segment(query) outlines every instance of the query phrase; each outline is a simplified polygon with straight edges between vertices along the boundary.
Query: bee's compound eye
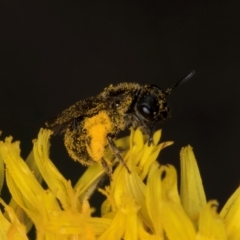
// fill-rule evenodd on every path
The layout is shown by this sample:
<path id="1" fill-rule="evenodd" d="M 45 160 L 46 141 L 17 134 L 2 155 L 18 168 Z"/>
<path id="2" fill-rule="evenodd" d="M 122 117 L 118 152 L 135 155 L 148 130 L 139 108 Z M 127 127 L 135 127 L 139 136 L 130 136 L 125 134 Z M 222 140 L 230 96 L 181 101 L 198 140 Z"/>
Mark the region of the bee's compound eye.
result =
<path id="1" fill-rule="evenodd" d="M 151 110 L 148 106 L 144 105 L 142 105 L 141 108 L 142 113 L 147 114 L 145 115 L 150 115 L 151 114 Z"/>
<path id="2" fill-rule="evenodd" d="M 142 104 L 140 108 L 140 112 L 142 116 L 143 114 L 143 117 L 150 120 L 151 119 L 154 117 L 154 113 L 153 109 L 148 106 L 149 105 L 143 104 Z"/>

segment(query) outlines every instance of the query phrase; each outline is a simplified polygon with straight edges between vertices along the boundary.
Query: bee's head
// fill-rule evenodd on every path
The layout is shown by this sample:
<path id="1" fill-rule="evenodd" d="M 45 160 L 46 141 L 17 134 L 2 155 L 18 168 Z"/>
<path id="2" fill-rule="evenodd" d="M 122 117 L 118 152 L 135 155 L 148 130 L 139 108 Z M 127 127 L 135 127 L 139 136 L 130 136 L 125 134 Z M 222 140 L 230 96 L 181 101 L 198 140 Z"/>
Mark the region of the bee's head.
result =
<path id="1" fill-rule="evenodd" d="M 191 73 L 164 91 L 159 88 L 158 86 L 152 85 L 146 85 L 142 87 L 139 91 L 138 99 L 137 103 L 135 107 L 139 116 L 143 120 L 150 123 L 155 124 L 153 123 L 164 121 L 170 117 L 170 109 L 167 103 L 167 96 L 171 93 L 173 89 L 182 84 L 191 78 L 195 73 L 195 71 L 191 71 Z"/>
<path id="2" fill-rule="evenodd" d="M 135 119 L 138 123 L 138 124 L 142 126 L 144 131 L 149 135 L 149 139 L 148 144 L 150 146 L 153 141 L 153 133 L 155 129 L 157 121 L 158 122 L 164 121 L 170 117 L 170 109 L 168 105 L 166 100 L 167 96 L 171 93 L 173 89 L 182 84 L 191 78 L 195 73 L 195 71 L 193 71 L 185 77 L 164 91 L 158 87 L 154 85 L 146 85 L 141 87 L 135 94 L 136 98 L 134 105 L 135 114 L 134 115 Z"/>
<path id="3" fill-rule="evenodd" d="M 154 85 L 146 85 L 141 88 L 141 91 L 136 105 L 136 109 L 138 113 L 143 120 L 147 122 L 156 122 L 163 121 L 170 117 L 170 110 L 168 105 L 166 101 L 166 95 L 161 89 Z"/>

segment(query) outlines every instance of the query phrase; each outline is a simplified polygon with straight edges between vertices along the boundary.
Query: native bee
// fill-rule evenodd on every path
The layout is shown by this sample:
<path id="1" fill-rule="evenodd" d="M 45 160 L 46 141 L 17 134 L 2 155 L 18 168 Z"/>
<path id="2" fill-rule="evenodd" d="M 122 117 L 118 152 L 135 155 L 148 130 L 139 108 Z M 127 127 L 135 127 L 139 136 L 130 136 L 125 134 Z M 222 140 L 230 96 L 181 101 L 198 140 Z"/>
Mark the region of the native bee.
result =
<path id="1" fill-rule="evenodd" d="M 64 133 L 64 144 L 71 158 L 85 165 L 90 165 L 96 162 L 100 162 L 107 174 L 111 176 L 112 169 L 111 164 L 108 160 L 104 158 L 105 149 L 109 146 L 113 153 L 117 158 L 126 168 L 129 171 L 121 155 L 120 151 L 115 145 L 114 140 L 118 134 L 120 132 L 131 126 L 134 128 L 139 127 L 148 137 L 148 145 L 152 144 L 154 131 L 158 122 L 163 122 L 170 117 L 170 110 L 166 98 L 172 91 L 176 87 L 182 84 L 191 78 L 196 72 L 192 71 L 188 75 L 168 88 L 164 91 L 154 85 L 141 85 L 137 83 L 121 83 L 117 85 L 111 85 L 105 88 L 101 93 L 96 96 L 85 99 L 79 101 L 62 112 L 54 119 L 46 122 L 47 127 L 51 128 L 55 134 Z"/>

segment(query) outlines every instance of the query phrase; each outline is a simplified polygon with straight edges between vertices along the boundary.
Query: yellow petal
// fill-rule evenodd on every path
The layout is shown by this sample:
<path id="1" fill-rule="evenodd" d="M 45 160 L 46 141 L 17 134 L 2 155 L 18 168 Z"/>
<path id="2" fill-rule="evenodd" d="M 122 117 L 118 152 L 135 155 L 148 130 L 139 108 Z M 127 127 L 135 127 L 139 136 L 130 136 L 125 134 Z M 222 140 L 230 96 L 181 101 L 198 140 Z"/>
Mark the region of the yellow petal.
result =
<path id="1" fill-rule="evenodd" d="M 77 191 L 76 191 L 71 187 L 71 183 L 65 179 L 52 162 L 49 158 L 49 138 L 52 133 L 50 130 L 41 129 L 38 135 L 38 139 L 34 140 L 34 146 L 33 151 L 35 160 L 40 172 L 48 186 L 54 194 L 60 201 L 64 209 L 78 209 L 79 207 L 78 196 L 76 196 Z"/>
<path id="2" fill-rule="evenodd" d="M 173 144 L 173 142 L 169 142 L 171 141 L 167 142 L 166 142 L 155 145 L 148 146 L 148 143 L 145 144 L 143 151 L 143 153 L 139 162 L 139 166 L 142 170 L 143 171 L 139 172 L 139 175 L 143 181 L 147 175 L 149 171 L 150 167 L 154 161 L 156 161 L 159 156 L 162 149 Z"/>
<path id="3" fill-rule="evenodd" d="M 124 233 L 126 228 L 125 222 L 126 220 L 125 216 L 122 212 L 118 212 L 107 230 L 97 239 L 100 240 L 109 240 L 118 239 L 120 240 Z"/>
<path id="4" fill-rule="evenodd" d="M 27 234 L 26 233 L 26 229 L 24 225 L 20 223 L 20 222 L 12 208 L 6 205 L 4 201 L 1 199 L 0 198 L 0 203 L 4 206 L 5 210 L 8 215 L 9 220 L 6 219 L 3 215 L 1 211 L 0 212 L 0 239 L 3 240 L 24 240 L 28 240 Z"/>
<path id="5" fill-rule="evenodd" d="M 148 177 L 146 189 L 146 204 L 149 216 L 153 226 L 155 236 L 156 235 L 163 238 L 163 229 L 161 212 L 162 198 L 162 188 L 161 179 L 160 177 L 161 171 L 159 168 L 159 164 L 156 162 L 154 162 L 151 167 Z"/>
<path id="6" fill-rule="evenodd" d="M 199 170 L 197 164 L 193 151 L 191 146 L 188 146 L 184 148 L 183 147 L 180 153 L 181 175 L 180 193 L 182 206 L 188 215 L 191 219 L 196 221 L 200 212 L 202 208 L 206 203 L 206 199 Z"/>
<path id="7" fill-rule="evenodd" d="M 1 153 L 0 156 L 0 194 L 4 183 L 4 164 L 3 160 L 1 156 Z"/>
<path id="8" fill-rule="evenodd" d="M 10 227 L 11 223 L 6 219 L 2 213 L 2 211 L 0 211 L 0 239 L 5 240 L 7 240 L 7 234 L 8 230 Z"/>
<path id="9" fill-rule="evenodd" d="M 153 144 L 156 145 L 159 143 L 162 133 L 162 132 L 161 128 L 160 130 L 158 130 L 154 133 L 153 138 Z"/>
<path id="10" fill-rule="evenodd" d="M 30 209 L 33 214 L 36 214 L 38 211 L 38 204 L 36 200 L 36 195 L 43 194 L 43 190 L 41 186 L 35 178 L 33 174 L 26 164 L 20 156 L 19 142 L 11 143 L 12 138 L 7 138 L 5 142 L 0 142 L 0 149 L 1 155 L 6 165 L 6 176 L 7 184 L 12 196 L 15 200 L 22 208 L 26 209 Z"/>
<path id="11" fill-rule="evenodd" d="M 162 191 L 163 195 L 164 196 L 162 196 L 164 200 L 176 202 L 176 203 L 180 204 L 180 199 L 178 191 L 177 180 L 177 175 L 176 170 L 173 166 L 169 165 L 167 166 L 161 166 L 160 169 L 160 174 L 162 177 L 162 187 L 164 191 Z"/>
<path id="12" fill-rule="evenodd" d="M 196 240 L 227 240 L 225 228 L 222 218 L 216 212 L 218 204 L 216 201 L 210 201 L 205 205 L 200 214 L 199 221 L 199 228 Z"/>
<path id="13" fill-rule="evenodd" d="M 99 182 L 105 174 L 105 172 L 101 165 L 97 163 L 89 167 L 88 167 L 88 168 L 79 179 L 75 186 L 74 185 L 74 189 L 76 192 L 78 188 L 79 190 L 79 199 L 81 203 L 84 199 L 89 199 L 98 186 Z"/>
<path id="14" fill-rule="evenodd" d="M 32 220 L 30 219 L 26 213 L 16 202 L 13 198 L 12 198 L 9 204 L 7 205 L 15 212 L 16 216 L 19 220 L 25 227 L 26 228 L 26 232 L 30 232 L 28 231 L 32 228 L 33 224 Z M 4 215 L 8 220 L 9 216 L 8 218 L 8 214 L 5 210 Z"/>
<path id="15" fill-rule="evenodd" d="M 193 224 L 192 223 L 185 213 L 181 205 L 174 202 L 170 202 L 166 201 L 168 202 L 163 202 L 161 209 L 162 223 L 167 236 L 169 240 L 194 240 L 196 236 L 196 235 Z"/>
<path id="16" fill-rule="evenodd" d="M 125 240 L 138 240 L 138 223 L 137 212 L 139 208 L 135 202 L 131 197 L 126 195 L 124 199 L 122 200 L 121 205 L 114 218 L 108 229 L 97 239 L 100 240 L 106 240 L 119 239 L 123 238 Z"/>
<path id="17" fill-rule="evenodd" d="M 240 188 L 239 186 L 235 192 L 234 192 L 225 205 L 222 210 L 220 214 L 224 219 L 225 222 L 228 239 L 235 240 L 239 240 L 240 238 Z"/>
<path id="18" fill-rule="evenodd" d="M 16 202 L 13 197 L 8 205 L 8 206 L 12 208 L 16 214 L 17 218 L 24 224 L 27 230 L 28 233 L 30 230 L 33 224 L 33 223 L 26 213 Z M 34 174 L 35 177 L 38 181 L 40 184 L 42 181 L 42 177 L 36 165 L 36 163 L 34 159 L 33 152 L 31 151 L 26 160 L 26 163 L 30 169 Z M 6 212 L 4 214 L 6 217 Z"/>
<path id="19" fill-rule="evenodd" d="M 160 211 L 162 218 L 162 224 L 167 236 L 169 240 L 193 240 L 196 234 L 192 223 L 184 211 L 180 203 L 180 200 L 177 189 L 177 178 L 176 171 L 173 166 L 169 165 L 171 166 L 165 167 L 167 166 L 161 166 L 160 171 L 161 169 L 160 176 L 164 177 L 162 181 L 162 196 L 161 207 Z M 164 175 L 165 172 L 165 177 Z"/>
<path id="20" fill-rule="evenodd" d="M 135 130 L 134 131 L 132 127 L 131 129 L 130 142 L 130 149 L 131 149 L 137 152 L 141 151 L 142 147 L 143 149 L 144 143 L 144 137 L 142 132 L 139 128 Z"/>
<path id="21" fill-rule="evenodd" d="M 146 191 L 146 187 L 136 172 L 136 171 L 133 170 L 130 175 L 126 171 L 125 174 L 126 182 L 124 186 L 128 191 L 128 193 L 137 203 L 141 207 L 138 212 L 138 214 L 141 219 L 148 228 L 153 229 L 152 221 L 151 220 L 148 213 L 146 202 L 146 194 L 145 196 Z"/>
<path id="22" fill-rule="evenodd" d="M 146 177 L 149 171 L 151 164 L 155 161 L 156 161 L 159 156 L 161 150 L 166 147 L 174 143 L 172 142 L 166 142 L 158 144 L 159 140 L 160 140 L 162 131 L 160 130 L 156 131 L 153 136 L 153 143 L 149 146 L 147 141 L 144 142 L 144 136 L 142 132 L 138 129 L 134 132 L 132 139 L 131 137 L 130 141 L 134 141 L 131 145 L 130 147 L 131 157 L 133 160 L 129 160 L 140 169 L 139 170 L 138 174 L 143 181 Z M 132 145 L 133 149 L 131 147 Z M 125 157 L 128 158 L 128 156 Z"/>

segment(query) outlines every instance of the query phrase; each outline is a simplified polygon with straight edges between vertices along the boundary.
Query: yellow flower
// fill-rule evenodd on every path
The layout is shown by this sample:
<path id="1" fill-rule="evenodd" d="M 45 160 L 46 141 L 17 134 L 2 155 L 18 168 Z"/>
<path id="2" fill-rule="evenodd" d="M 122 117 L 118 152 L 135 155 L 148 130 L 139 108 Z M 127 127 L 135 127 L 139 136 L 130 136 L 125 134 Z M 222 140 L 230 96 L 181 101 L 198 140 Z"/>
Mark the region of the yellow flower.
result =
<path id="1" fill-rule="evenodd" d="M 240 240 L 240 188 L 231 196 L 219 214 L 217 212 L 217 204 L 215 200 L 207 202 L 197 164 L 191 146 L 181 149 L 181 170 L 180 195 L 177 186 L 177 173 L 174 167 L 170 165 L 160 165 L 156 160 L 162 149 L 172 144 L 172 142 L 159 143 L 161 130 L 154 133 L 153 145 L 149 146 L 144 136 L 140 130 L 131 130 L 131 136 L 116 140 L 116 145 L 121 149 L 125 161 L 131 173 L 128 172 L 125 166 L 119 163 L 114 171 L 109 185 L 98 190 L 107 197 L 101 207 L 101 216 L 97 217 L 91 216 L 94 206 L 90 206 L 88 199 L 92 196 L 105 172 L 98 162 L 86 170 L 74 187 L 69 180 L 66 180 L 49 158 L 49 139 L 52 131 L 41 129 L 37 138 L 34 142 L 33 151 L 25 162 L 20 156 L 19 142 L 12 142 L 12 138 L 7 138 L 4 142 L 0 142 L 0 189 L 5 179 L 12 198 L 11 202 L 7 204 L 0 198 L 0 203 L 4 208 L 5 212 L 0 212 L 0 239 L 28 239 L 27 233 L 34 223 L 38 240 L 45 239 L 114 240 L 226 240 Z M 107 150 L 106 157 L 115 162 L 111 154 Z M 44 189 L 41 185 L 43 179 L 49 188 Z M 7 168 L 4 177 L 3 162 Z"/>
<path id="2" fill-rule="evenodd" d="M 35 161 L 39 171 L 49 188 L 45 190 L 38 181 L 34 174 L 20 156 L 19 142 L 12 143 L 12 138 L 7 138 L 5 142 L 0 142 L 0 155 L 6 165 L 6 179 L 9 190 L 14 200 L 27 215 L 34 224 L 36 228 L 37 235 L 37 239 L 96 239 L 95 236 L 105 230 L 110 224 L 110 220 L 102 220 L 98 218 L 91 219 L 91 210 L 87 198 L 79 199 L 85 195 L 82 191 L 85 186 L 74 189 L 71 185 L 70 181 L 67 181 L 56 168 L 48 157 L 49 144 L 48 140 L 51 133 L 49 130 L 41 130 L 38 139 L 34 141 L 33 156 L 32 161 Z M 8 236 L 12 228 L 16 228 L 13 221 L 9 228 L 5 228 L 3 235 Z M 27 239 L 16 235 L 12 234 L 12 239 Z M 15 211 L 15 218 L 19 217 Z M 8 210 L 5 205 L 6 212 Z M 27 225 L 28 223 L 23 223 Z"/>

